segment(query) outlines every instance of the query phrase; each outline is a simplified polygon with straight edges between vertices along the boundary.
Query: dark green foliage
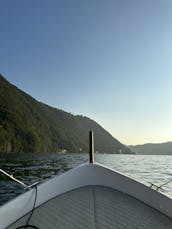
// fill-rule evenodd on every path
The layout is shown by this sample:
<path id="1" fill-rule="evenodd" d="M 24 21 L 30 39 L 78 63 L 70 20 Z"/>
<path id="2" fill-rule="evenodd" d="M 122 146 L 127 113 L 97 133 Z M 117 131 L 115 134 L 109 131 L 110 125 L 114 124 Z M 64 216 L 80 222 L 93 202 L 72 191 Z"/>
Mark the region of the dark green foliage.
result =
<path id="1" fill-rule="evenodd" d="M 79 152 L 80 148 L 84 152 L 88 151 L 88 134 L 89 130 L 94 130 L 95 136 L 95 147 L 97 151 L 109 153 L 119 153 L 121 149 L 123 153 L 130 153 L 130 150 L 120 143 L 95 122 L 86 117 L 79 116 L 75 116 L 71 114 L 55 108 L 53 108 L 37 101 L 30 96 L 11 84 L 0 74 L 0 152 L 58 152 L 65 149 L 69 152 Z"/>

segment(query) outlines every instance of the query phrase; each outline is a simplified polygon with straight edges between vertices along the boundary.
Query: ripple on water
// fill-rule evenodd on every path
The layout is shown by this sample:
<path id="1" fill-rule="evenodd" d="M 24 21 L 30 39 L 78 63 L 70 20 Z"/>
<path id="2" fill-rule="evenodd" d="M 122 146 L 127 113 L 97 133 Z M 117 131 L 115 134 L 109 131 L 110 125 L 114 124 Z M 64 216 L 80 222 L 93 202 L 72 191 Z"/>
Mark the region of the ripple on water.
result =
<path id="1" fill-rule="evenodd" d="M 14 176 L 25 183 L 30 184 L 40 181 L 44 181 L 64 172 L 80 164 L 84 163 L 88 161 L 88 155 L 84 154 L 41 154 L 0 154 L 0 167 Z M 103 154 L 95 154 L 95 161 L 123 173 L 132 178 L 149 186 L 151 182 L 157 185 L 160 185 L 166 182 L 172 178 L 172 156 L 138 155 L 125 155 Z M 8 178 L 1 174 L 0 175 L 0 205 L 6 202 L 25 191 L 20 185 L 12 181 Z M 172 197 L 172 182 L 163 187 L 163 193 Z"/>

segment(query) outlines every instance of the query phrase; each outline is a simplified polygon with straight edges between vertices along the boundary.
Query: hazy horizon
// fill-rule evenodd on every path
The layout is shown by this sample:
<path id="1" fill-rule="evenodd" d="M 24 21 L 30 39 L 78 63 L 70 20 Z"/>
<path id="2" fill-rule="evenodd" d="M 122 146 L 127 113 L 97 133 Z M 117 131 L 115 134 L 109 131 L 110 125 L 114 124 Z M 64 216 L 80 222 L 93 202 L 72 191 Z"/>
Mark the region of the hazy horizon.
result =
<path id="1" fill-rule="evenodd" d="M 0 72 L 12 83 L 39 101 L 77 115 L 83 115 L 89 117 L 97 122 L 123 144 L 132 145 L 150 143 L 159 143 L 171 141 L 172 119 L 172 108 L 171 104 L 172 98 L 172 41 L 172 0 L 147 0 L 143 1 L 133 0 L 89 0 L 85 1 L 73 0 L 58 1 L 54 0 L 31 0 L 27 1 L 17 0 L 1 0 L 0 5 L 0 25 L 1 29 L 0 44 L 1 50 L 0 55 L 1 65 Z"/>

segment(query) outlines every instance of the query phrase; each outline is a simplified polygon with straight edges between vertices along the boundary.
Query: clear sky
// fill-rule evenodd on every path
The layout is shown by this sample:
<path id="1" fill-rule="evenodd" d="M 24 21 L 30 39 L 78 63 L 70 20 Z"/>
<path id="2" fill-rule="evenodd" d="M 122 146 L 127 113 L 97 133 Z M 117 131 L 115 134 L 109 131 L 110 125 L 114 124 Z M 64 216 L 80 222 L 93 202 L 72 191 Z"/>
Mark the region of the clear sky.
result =
<path id="1" fill-rule="evenodd" d="M 53 106 L 75 114 L 81 114 L 95 120 L 107 130 L 116 138 L 125 144 L 140 144 L 148 142 L 159 142 L 172 141 L 172 12 L 172 0 L 167 0 L 0 0 L 0 71 L 9 81 L 28 93 L 38 100 Z"/>

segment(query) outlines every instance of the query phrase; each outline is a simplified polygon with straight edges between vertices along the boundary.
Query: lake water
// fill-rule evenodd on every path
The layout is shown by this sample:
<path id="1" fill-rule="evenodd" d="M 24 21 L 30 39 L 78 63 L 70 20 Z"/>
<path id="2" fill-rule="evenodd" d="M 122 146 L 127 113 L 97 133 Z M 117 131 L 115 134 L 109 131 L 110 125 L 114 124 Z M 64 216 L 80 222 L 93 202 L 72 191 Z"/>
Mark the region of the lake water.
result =
<path id="1" fill-rule="evenodd" d="M 42 181 L 50 178 L 58 174 L 64 173 L 66 171 L 84 162 L 88 162 L 88 155 L 84 154 L 0 154 L 0 168 L 27 184 L 31 184 L 35 182 Z M 160 185 L 166 182 L 172 178 L 172 156 L 138 155 L 97 154 L 95 157 L 95 161 L 100 163 L 111 168 L 121 172 L 130 177 L 149 186 L 151 182 L 157 185 Z M 1 174 L 0 175 L 0 205 L 4 204 L 4 203 L 25 191 L 22 186 L 12 181 L 7 177 Z M 162 192 L 172 198 L 172 182 L 163 188 Z"/>

